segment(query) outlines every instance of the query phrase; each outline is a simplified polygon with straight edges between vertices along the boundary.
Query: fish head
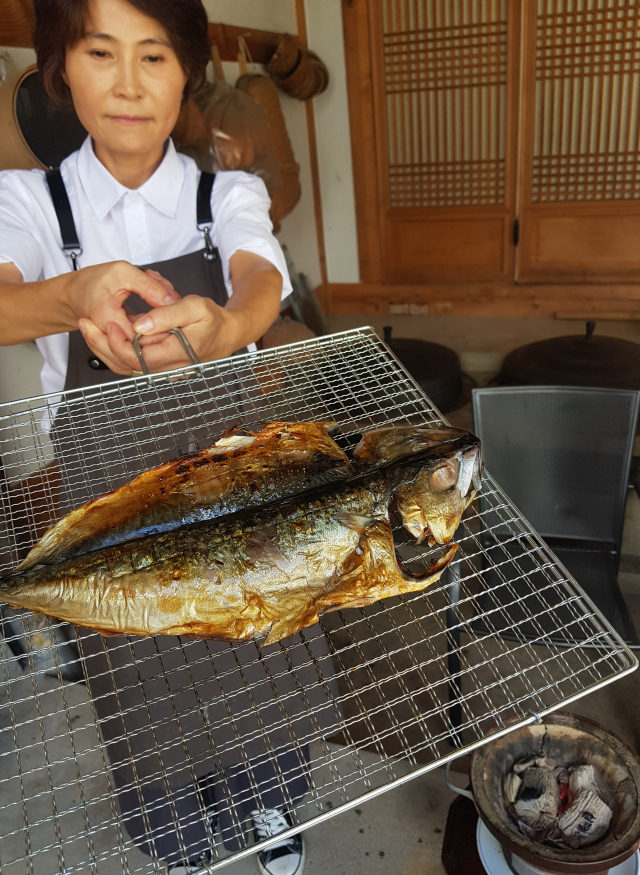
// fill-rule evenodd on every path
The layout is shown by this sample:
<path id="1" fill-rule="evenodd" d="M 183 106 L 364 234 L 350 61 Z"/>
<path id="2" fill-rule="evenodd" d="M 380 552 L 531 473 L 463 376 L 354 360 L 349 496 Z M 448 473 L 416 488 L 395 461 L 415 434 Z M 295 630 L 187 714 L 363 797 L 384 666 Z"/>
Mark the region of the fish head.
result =
<path id="1" fill-rule="evenodd" d="M 421 543 L 426 539 L 431 543 L 446 544 L 452 540 L 465 510 L 473 500 L 480 485 L 482 466 L 480 446 L 476 438 L 476 444 L 452 450 L 445 454 L 439 453 L 432 459 L 427 458 L 419 465 L 408 465 L 401 473 L 398 484 L 393 493 L 404 527 Z"/>

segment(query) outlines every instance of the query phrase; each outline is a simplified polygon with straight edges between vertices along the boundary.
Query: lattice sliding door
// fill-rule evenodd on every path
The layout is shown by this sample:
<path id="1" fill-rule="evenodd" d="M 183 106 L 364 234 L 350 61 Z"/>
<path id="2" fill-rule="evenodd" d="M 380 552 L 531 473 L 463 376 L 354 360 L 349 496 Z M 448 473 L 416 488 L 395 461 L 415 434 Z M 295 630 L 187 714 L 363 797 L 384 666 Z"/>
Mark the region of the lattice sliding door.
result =
<path id="1" fill-rule="evenodd" d="M 514 214 L 516 73 L 518 40 L 517 3 L 506 0 L 371 0 L 371 32 L 377 129 L 383 282 L 423 282 L 438 279 L 495 279 L 513 276 L 511 231 Z"/>
<path id="2" fill-rule="evenodd" d="M 517 257 L 517 278 L 524 281 L 638 281 L 640 260 L 640 4 L 635 0 L 526 0 L 524 7 L 524 75 L 522 97 L 520 240 Z"/>

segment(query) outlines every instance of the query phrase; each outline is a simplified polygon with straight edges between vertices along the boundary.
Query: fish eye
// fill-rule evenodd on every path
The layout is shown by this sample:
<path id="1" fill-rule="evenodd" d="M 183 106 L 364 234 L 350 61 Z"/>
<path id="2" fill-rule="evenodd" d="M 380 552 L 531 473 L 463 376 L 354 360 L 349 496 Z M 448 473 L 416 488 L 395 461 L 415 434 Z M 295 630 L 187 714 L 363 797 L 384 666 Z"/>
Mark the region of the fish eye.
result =
<path id="1" fill-rule="evenodd" d="M 457 484 L 460 466 L 458 460 L 449 460 L 429 473 L 429 483 L 435 492 L 442 493 L 451 489 Z"/>

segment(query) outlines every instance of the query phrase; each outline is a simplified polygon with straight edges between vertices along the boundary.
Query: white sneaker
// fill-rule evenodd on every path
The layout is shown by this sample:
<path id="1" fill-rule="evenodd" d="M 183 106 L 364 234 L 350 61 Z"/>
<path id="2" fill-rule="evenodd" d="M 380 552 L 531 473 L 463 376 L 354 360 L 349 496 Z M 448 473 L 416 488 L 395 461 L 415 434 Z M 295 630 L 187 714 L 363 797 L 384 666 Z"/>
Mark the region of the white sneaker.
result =
<path id="1" fill-rule="evenodd" d="M 302 875 L 305 862 L 305 847 L 303 837 L 298 834 L 282 840 L 266 849 L 257 853 L 258 868 L 263 875 Z M 255 840 L 259 842 L 277 835 L 291 828 L 292 824 L 290 816 L 280 808 L 269 810 L 255 810 L 250 813 L 253 821 Z"/>

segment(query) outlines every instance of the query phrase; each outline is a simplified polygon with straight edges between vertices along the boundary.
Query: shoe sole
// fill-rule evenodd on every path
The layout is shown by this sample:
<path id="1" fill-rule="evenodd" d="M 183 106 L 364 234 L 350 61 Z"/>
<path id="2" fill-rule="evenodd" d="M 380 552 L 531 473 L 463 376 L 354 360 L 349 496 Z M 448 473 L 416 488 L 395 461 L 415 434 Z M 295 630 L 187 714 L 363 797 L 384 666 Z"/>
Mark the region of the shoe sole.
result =
<path id="1" fill-rule="evenodd" d="M 295 871 L 292 875 L 302 875 L 306 862 L 306 844 L 303 838 L 302 843 L 302 853 L 299 867 Z M 271 875 L 268 870 L 263 867 L 257 855 L 256 856 L 256 861 L 261 875 Z"/>

